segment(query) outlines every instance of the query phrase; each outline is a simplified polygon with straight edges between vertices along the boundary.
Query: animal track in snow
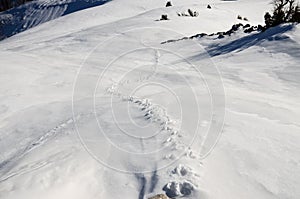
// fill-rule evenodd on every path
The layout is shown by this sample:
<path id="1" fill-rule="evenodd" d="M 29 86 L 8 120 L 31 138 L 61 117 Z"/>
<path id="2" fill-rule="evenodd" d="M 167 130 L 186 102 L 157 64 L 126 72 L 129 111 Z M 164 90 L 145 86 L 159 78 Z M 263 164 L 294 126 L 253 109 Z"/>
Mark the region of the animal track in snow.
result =
<path id="1" fill-rule="evenodd" d="M 176 174 L 180 176 L 185 176 L 191 172 L 191 169 L 188 167 L 183 166 L 183 165 L 180 164 L 172 170 L 172 174 Z"/>
<path id="2" fill-rule="evenodd" d="M 167 196 L 171 198 L 178 197 L 182 197 L 191 195 L 194 189 L 195 189 L 195 185 L 188 181 L 176 182 L 177 181 L 172 181 L 168 183 L 163 187 L 163 191 L 165 191 Z"/>
<path id="3" fill-rule="evenodd" d="M 166 109 L 158 105 L 151 102 L 150 99 L 145 99 L 135 96 L 125 95 L 119 91 L 119 86 L 123 86 L 130 83 L 129 81 L 126 82 L 122 82 L 122 84 L 113 84 L 110 88 L 106 89 L 109 94 L 121 99 L 122 101 L 129 102 L 137 106 L 137 108 L 141 110 L 144 119 L 159 126 L 162 133 L 166 133 L 168 136 L 162 140 L 162 145 L 169 147 L 171 149 L 170 153 L 165 155 L 163 159 L 167 161 L 173 161 L 179 158 L 181 153 L 185 158 L 192 159 L 196 159 L 197 157 L 189 146 L 189 145 L 184 143 L 183 139 L 179 139 L 184 136 L 184 133 L 177 124 L 167 113 Z M 196 187 L 194 184 L 197 184 L 198 178 L 199 176 L 193 172 L 192 168 L 180 164 L 173 169 L 167 173 L 171 179 L 163 188 L 167 196 L 171 198 L 176 197 L 182 197 L 191 195 Z M 140 77 L 139 82 L 150 78 L 151 75 L 146 78 L 142 79 Z M 207 125 L 204 122 L 203 126 Z"/>
<path id="4" fill-rule="evenodd" d="M 187 166 L 181 164 L 177 165 L 174 169 L 169 171 L 169 173 L 168 173 L 171 178 L 170 182 L 169 182 L 163 187 L 163 191 L 165 191 L 166 195 L 171 198 L 178 197 L 182 197 L 191 195 L 194 190 L 198 187 L 194 184 L 199 176 L 195 173 L 194 174 L 193 169 Z"/>
<path id="5" fill-rule="evenodd" d="M 118 91 L 118 84 L 114 84 L 106 91 L 111 95 L 115 96 L 125 101 L 130 102 L 134 104 L 143 112 L 143 116 L 146 120 L 156 124 L 161 127 L 161 131 L 170 134 L 162 143 L 163 145 L 172 147 L 172 151 L 182 151 L 185 156 L 194 160 L 196 157 L 191 149 L 188 145 L 181 142 L 179 138 L 183 136 L 183 134 L 176 125 L 176 121 L 172 120 L 170 116 L 168 115 L 166 110 L 160 106 L 152 103 L 149 99 L 145 99 L 134 96 L 128 96 L 123 94 Z M 171 153 L 165 156 L 164 159 L 172 160 L 176 159 L 176 155 Z"/>

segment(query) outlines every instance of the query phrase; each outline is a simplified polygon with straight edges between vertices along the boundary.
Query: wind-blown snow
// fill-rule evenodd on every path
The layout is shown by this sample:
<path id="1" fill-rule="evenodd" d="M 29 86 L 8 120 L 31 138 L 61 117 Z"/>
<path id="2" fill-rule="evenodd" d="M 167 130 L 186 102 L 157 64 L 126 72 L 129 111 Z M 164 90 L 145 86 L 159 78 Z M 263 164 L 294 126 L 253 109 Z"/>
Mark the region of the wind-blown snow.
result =
<path id="1" fill-rule="evenodd" d="M 101 5 L 107 2 L 109 0 L 37 0 L 25 4 L 21 6 L 0 13 L 0 21 L 1 27 L 0 34 L 0 39 L 8 37 L 36 26 L 46 22 L 68 14 L 81 10 L 92 7 Z"/>
<path id="2" fill-rule="evenodd" d="M 161 44 L 161 42 L 193 35 L 203 32 L 208 33 L 228 30 L 233 24 L 241 22 L 255 25 L 263 22 L 263 13 L 270 8 L 269 1 L 254 0 L 222 1 L 172 1 L 174 6 L 165 8 L 165 1 L 127 0 L 114 0 L 103 5 L 73 13 L 34 27 L 0 42 L 1 73 L 0 78 L 0 199 L 31 198 L 70 198 L 75 199 L 90 198 L 135 198 L 140 199 L 160 193 L 165 193 L 172 197 L 221 199 L 226 198 L 286 198 L 295 199 L 300 197 L 299 187 L 300 183 L 300 88 L 299 70 L 300 60 L 300 25 L 288 24 L 273 28 L 261 33 L 247 34 L 239 31 L 222 39 L 207 36 L 202 38 Z M 180 17 L 175 13 L 185 11 L 189 8 L 199 11 L 199 17 Z M 204 136 L 211 126 L 220 128 L 222 134 Z M 168 14 L 170 21 L 157 21 L 162 14 Z M 217 145 L 204 159 L 202 155 L 209 150 L 218 139 Z M 221 85 L 225 94 L 212 92 Z M 237 20 L 237 15 L 247 17 L 249 22 Z M 205 8 L 209 2 L 213 9 Z M 216 65 L 220 74 L 214 71 Z M 198 76 L 197 66 L 202 76 Z M 222 109 L 226 115 L 223 119 Z"/>

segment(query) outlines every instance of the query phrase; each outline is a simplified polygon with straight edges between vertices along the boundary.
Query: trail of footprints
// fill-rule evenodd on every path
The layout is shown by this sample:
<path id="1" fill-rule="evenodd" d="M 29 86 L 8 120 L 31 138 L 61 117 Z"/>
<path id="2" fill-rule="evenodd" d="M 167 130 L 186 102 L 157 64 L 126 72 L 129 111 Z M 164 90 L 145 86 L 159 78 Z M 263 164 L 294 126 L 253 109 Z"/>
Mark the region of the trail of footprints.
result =
<path id="1" fill-rule="evenodd" d="M 111 95 L 117 96 L 124 101 L 130 102 L 138 106 L 139 109 L 143 112 L 145 120 L 158 124 L 163 132 L 169 133 L 169 137 L 163 141 L 162 145 L 172 147 L 172 151 L 182 151 L 186 157 L 192 159 L 196 159 L 196 155 L 195 155 L 190 147 L 185 144 L 181 142 L 179 138 L 183 136 L 183 132 L 179 130 L 176 126 L 176 121 L 172 120 L 168 114 L 167 114 L 166 110 L 159 106 L 151 103 L 149 99 L 143 99 L 133 96 L 128 96 L 124 95 L 117 90 L 118 86 L 115 84 L 106 90 Z M 170 198 L 177 197 L 182 197 L 190 195 L 196 187 L 193 182 L 199 177 L 191 168 L 180 164 L 168 173 L 172 180 L 165 185 L 163 189 Z M 173 160 L 177 158 L 175 154 L 171 153 L 164 156 L 164 160 Z"/>
<path id="2" fill-rule="evenodd" d="M 143 112 L 145 120 L 158 124 L 160 127 L 162 132 L 170 133 L 168 134 L 170 135 L 162 144 L 166 146 L 171 146 L 173 150 L 179 150 L 184 151 L 185 156 L 195 160 L 196 156 L 190 147 L 183 143 L 177 138 L 179 138 L 183 136 L 183 132 L 179 130 L 176 126 L 176 121 L 172 120 L 169 115 L 168 116 L 166 110 L 159 106 L 155 104 L 152 104 L 149 99 L 143 99 L 133 96 L 126 96 L 117 91 L 117 87 L 118 86 L 114 85 L 107 89 L 108 93 L 112 95 L 116 96 L 120 98 L 124 101 L 127 101 L 132 103 L 138 106 L 139 109 Z M 176 158 L 173 154 L 169 154 L 165 156 L 165 159 L 172 159 Z"/>
<path id="3" fill-rule="evenodd" d="M 157 49 L 155 52 L 155 67 L 150 75 L 142 77 L 142 74 L 137 80 L 127 80 L 120 82 L 115 83 L 107 89 L 108 94 L 118 97 L 123 100 L 135 104 L 143 112 L 145 120 L 155 123 L 161 128 L 161 132 L 164 132 L 169 134 L 168 138 L 163 141 L 162 145 L 172 147 L 172 151 L 176 152 L 182 151 L 185 157 L 189 159 L 195 159 L 197 158 L 190 147 L 184 143 L 182 143 L 180 138 L 184 136 L 184 134 L 176 125 L 176 121 L 172 120 L 165 110 L 161 107 L 157 105 L 152 103 L 149 99 L 143 99 L 135 96 L 131 96 L 125 95 L 117 90 L 118 88 L 132 82 L 139 83 L 149 79 L 156 74 L 157 67 L 159 63 L 160 54 Z M 192 182 L 196 182 L 199 177 L 196 173 L 194 173 L 192 168 L 180 164 L 173 169 L 168 174 L 171 180 L 163 187 L 163 191 L 165 191 L 166 195 L 171 198 L 178 197 L 182 197 L 190 195 L 197 186 Z M 171 153 L 164 156 L 164 160 L 173 160 L 178 158 L 175 153 Z"/>

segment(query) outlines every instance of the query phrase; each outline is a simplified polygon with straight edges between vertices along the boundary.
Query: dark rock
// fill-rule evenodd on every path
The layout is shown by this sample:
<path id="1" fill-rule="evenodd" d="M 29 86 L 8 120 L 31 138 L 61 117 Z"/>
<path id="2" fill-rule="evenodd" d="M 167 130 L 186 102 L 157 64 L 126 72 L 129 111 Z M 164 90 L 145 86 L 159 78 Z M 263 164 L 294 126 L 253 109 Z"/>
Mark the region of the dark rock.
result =
<path id="1" fill-rule="evenodd" d="M 232 29 L 224 33 L 224 35 L 229 35 L 230 36 L 234 31 Z"/>
<path id="2" fill-rule="evenodd" d="M 231 29 L 232 31 L 236 31 L 241 27 L 244 25 L 240 23 L 238 24 L 234 24 Z"/>
<path id="3" fill-rule="evenodd" d="M 245 29 L 251 27 L 250 24 L 247 24 L 242 27 Z"/>
<path id="4" fill-rule="evenodd" d="M 201 38 L 205 36 L 207 36 L 207 34 L 205 33 L 202 33 L 194 35 L 188 38 L 192 39 L 197 38 Z"/>
<path id="5" fill-rule="evenodd" d="M 221 39 L 225 37 L 224 35 L 220 34 L 218 37 L 218 39 Z"/>
<path id="6" fill-rule="evenodd" d="M 193 11 L 190 9 L 188 9 L 188 12 L 189 16 L 194 17 L 196 17 L 200 14 L 196 11 Z"/>
<path id="7" fill-rule="evenodd" d="M 161 15 L 161 19 L 159 20 L 168 20 L 168 16 L 165 14 L 163 15 Z"/>
<path id="8" fill-rule="evenodd" d="M 264 31 L 264 27 L 262 25 L 258 25 L 257 27 L 257 31 Z"/>
<path id="9" fill-rule="evenodd" d="M 224 35 L 226 33 L 224 32 L 217 32 L 217 35 Z"/>
<path id="10" fill-rule="evenodd" d="M 250 33 L 254 31 L 254 27 L 253 26 L 244 30 L 245 33 Z"/>
<path id="11" fill-rule="evenodd" d="M 193 17 L 194 14 L 192 10 L 190 9 L 188 9 L 188 11 L 189 15 Z"/>
<path id="12" fill-rule="evenodd" d="M 171 0 L 170 2 L 169 0 L 166 4 L 166 7 L 168 7 L 172 6 Z"/>

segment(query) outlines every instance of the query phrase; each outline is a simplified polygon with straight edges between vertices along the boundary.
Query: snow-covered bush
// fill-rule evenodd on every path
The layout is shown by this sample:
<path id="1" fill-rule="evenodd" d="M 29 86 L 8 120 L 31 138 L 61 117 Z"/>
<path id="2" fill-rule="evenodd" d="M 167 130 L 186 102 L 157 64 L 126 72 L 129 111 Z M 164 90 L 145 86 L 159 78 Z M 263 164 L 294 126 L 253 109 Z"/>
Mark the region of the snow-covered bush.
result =
<path id="1" fill-rule="evenodd" d="M 196 11 L 192 11 L 191 9 L 188 9 L 188 14 L 192 17 L 196 17 L 200 14 Z"/>

